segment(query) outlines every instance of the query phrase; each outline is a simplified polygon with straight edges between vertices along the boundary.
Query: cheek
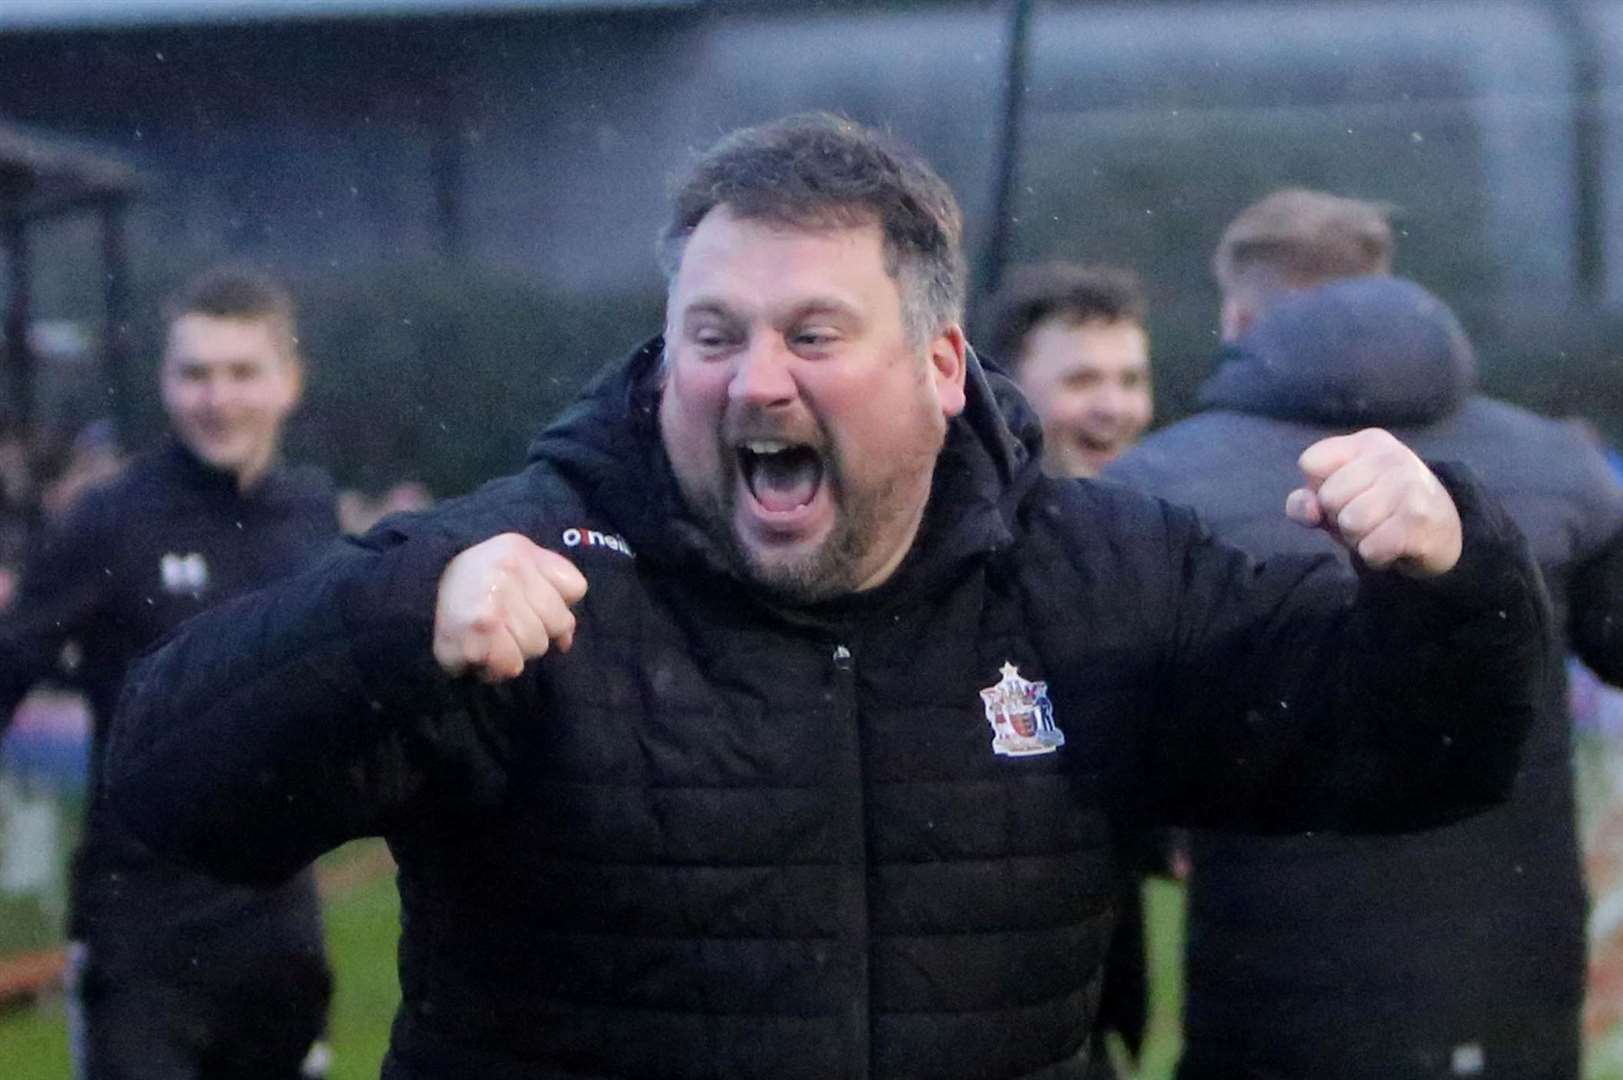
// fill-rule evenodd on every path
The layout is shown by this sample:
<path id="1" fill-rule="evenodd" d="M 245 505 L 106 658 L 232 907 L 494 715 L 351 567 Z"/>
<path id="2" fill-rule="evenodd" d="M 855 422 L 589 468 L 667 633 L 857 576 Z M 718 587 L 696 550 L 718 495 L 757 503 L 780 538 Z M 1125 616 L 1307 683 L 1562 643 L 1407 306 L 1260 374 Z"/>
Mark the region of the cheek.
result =
<path id="1" fill-rule="evenodd" d="M 202 394 L 194 388 L 182 385 L 172 385 L 164 387 L 161 397 L 167 410 L 180 417 L 187 417 L 198 412 L 202 404 Z"/>
<path id="2" fill-rule="evenodd" d="M 1140 391 L 1132 398 L 1133 404 L 1132 413 L 1135 420 L 1140 427 L 1147 426 L 1153 416 L 1153 402 L 1151 394 L 1147 391 Z"/>
<path id="3" fill-rule="evenodd" d="M 669 454 L 679 469 L 684 465 L 697 464 L 707 465 L 716 458 L 716 441 L 726 384 L 715 378 L 706 378 L 709 372 L 673 371 L 668 379 L 660 407 L 661 427 Z"/>
<path id="4" fill-rule="evenodd" d="M 939 444 L 946 423 L 933 390 L 913 386 L 895 394 L 876 393 L 869 389 L 816 397 L 811 404 L 815 418 L 842 452 L 843 466 L 871 471 L 884 471 L 915 460 L 920 448 Z"/>
<path id="5" fill-rule="evenodd" d="M 722 364 L 677 361 L 674 365 L 665 385 L 664 396 L 684 417 L 695 418 L 715 415 L 725 405 L 728 383 L 728 367 Z"/>
<path id="6" fill-rule="evenodd" d="M 291 409 L 291 398 L 282 386 L 261 388 L 248 397 L 254 411 L 268 422 L 279 422 Z"/>
<path id="7" fill-rule="evenodd" d="M 1068 389 L 1058 389 L 1050 400 L 1048 416 L 1058 423 L 1075 423 L 1085 419 L 1089 414 L 1093 405 L 1093 392 L 1086 390 Z"/>

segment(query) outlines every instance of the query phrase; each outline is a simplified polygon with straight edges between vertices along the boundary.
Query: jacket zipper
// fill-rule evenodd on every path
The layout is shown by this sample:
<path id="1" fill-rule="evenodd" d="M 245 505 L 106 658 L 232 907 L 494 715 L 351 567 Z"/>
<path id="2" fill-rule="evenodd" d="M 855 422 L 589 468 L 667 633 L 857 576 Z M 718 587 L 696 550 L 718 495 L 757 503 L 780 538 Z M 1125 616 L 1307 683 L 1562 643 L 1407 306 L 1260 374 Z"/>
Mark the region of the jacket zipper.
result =
<path id="1" fill-rule="evenodd" d="M 845 798 L 843 832 L 852 838 L 853 861 L 846 867 L 854 882 L 846 924 L 853 927 L 851 942 L 854 953 L 856 991 L 843 1021 L 847 1031 L 844 1075 L 852 1080 L 863 1080 L 871 1074 L 871 1055 L 870 916 L 867 892 L 868 864 L 863 750 L 855 692 L 854 658 L 851 648 L 838 642 L 831 653 L 834 672 L 836 734 L 844 760 L 848 762 L 849 792 Z"/>

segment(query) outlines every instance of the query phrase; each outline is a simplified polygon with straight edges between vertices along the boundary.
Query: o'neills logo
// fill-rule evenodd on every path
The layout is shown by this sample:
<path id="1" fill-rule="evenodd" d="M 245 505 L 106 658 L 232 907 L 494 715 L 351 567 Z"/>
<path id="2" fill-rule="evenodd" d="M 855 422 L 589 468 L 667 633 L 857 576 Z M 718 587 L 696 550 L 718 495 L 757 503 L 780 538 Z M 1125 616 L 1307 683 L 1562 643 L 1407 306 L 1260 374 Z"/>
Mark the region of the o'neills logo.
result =
<path id="1" fill-rule="evenodd" d="M 987 719 L 994 733 L 992 748 L 997 755 L 1024 756 L 1052 753 L 1065 743 L 1064 733 L 1056 726 L 1045 682 L 1027 680 L 1021 677 L 1016 666 L 1006 661 L 1000 670 L 1003 677 L 999 682 L 980 691 Z"/>
<path id="2" fill-rule="evenodd" d="M 587 547 L 603 547 L 628 557 L 634 557 L 631 548 L 624 538 L 615 534 L 580 528 L 568 528 L 562 532 L 562 542 L 568 548 Z"/>

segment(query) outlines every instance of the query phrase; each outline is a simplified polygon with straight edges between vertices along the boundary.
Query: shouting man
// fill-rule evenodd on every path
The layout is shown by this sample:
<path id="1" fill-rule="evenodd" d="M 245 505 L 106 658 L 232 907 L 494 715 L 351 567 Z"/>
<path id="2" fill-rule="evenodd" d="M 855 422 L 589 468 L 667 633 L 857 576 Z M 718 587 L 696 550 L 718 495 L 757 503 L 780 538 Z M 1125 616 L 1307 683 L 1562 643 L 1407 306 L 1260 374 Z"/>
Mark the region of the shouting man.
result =
<path id="1" fill-rule="evenodd" d="M 536 442 L 528 469 L 424 515 L 385 523 L 315 572 L 200 621 L 147 661 L 117 726 L 111 802 L 150 843 L 245 879 L 278 875 L 352 835 L 385 834 L 400 862 L 402 1000 L 387 1077 L 1077 1077 L 1086 1073 L 1100 966 L 1118 886 L 1113 830 L 1140 821 L 1227 822 L 1262 828 L 1381 825 L 1460 813 L 1502 797 L 1544 668 L 1549 615 L 1519 534 L 1460 472 L 1435 473 L 1391 436 L 1371 431 L 1314 446 L 1286 511 L 1357 548 L 1368 570 L 1357 580 L 1326 558 L 1258 565 L 1208 536 L 1190 513 L 1111 487 L 1041 475 L 1036 422 L 1014 385 L 981 369 L 960 331 L 964 276 L 957 202 L 927 165 L 864 127 L 816 115 L 733 133 L 702 158 L 678 194 L 662 247 L 670 279 L 665 332 L 610 369 Z"/>

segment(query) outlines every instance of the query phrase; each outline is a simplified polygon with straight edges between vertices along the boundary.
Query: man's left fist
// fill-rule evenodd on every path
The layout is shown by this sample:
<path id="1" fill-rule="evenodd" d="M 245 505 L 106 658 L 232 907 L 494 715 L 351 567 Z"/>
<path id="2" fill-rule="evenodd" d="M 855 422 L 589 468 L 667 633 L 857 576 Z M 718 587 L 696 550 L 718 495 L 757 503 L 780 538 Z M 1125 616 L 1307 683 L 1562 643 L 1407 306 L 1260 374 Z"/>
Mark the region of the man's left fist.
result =
<path id="1" fill-rule="evenodd" d="M 1409 448 L 1383 429 L 1368 429 L 1349 435 L 1326 438 L 1307 448 L 1298 459 L 1305 485 L 1291 492 L 1286 501 L 1286 514 L 1305 525 L 1324 529 L 1374 569 L 1392 568 L 1420 577 L 1443 575 L 1457 563 L 1462 549 L 1462 527 L 1454 501 L 1437 477 Z"/>

